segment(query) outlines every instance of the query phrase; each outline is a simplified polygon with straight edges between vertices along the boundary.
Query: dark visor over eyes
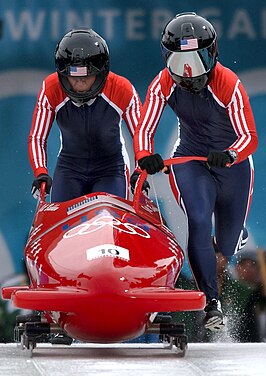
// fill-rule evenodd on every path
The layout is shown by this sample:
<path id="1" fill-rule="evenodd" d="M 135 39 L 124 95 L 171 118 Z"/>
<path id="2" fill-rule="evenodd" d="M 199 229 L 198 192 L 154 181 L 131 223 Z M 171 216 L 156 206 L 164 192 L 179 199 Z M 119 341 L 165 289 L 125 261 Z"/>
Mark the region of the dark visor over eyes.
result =
<path id="1" fill-rule="evenodd" d="M 73 65 L 64 66 L 64 68 L 61 72 L 63 75 L 68 76 L 88 76 L 95 75 L 99 74 L 100 70 L 94 66 L 90 63 L 87 63 L 89 64 L 85 66 Z"/>
<path id="2" fill-rule="evenodd" d="M 182 77 L 197 77 L 207 73 L 215 66 L 216 59 L 211 52 L 209 48 L 203 48 L 203 49 L 192 51 L 172 52 L 168 51 L 167 55 L 166 62 L 167 67 L 172 74 Z"/>
<path id="3" fill-rule="evenodd" d="M 100 55 L 96 57 L 91 57 L 87 58 L 82 61 L 74 61 L 70 59 L 57 59 L 57 68 L 60 73 L 66 76 L 89 76 L 98 74 L 107 67 L 108 69 L 108 63 L 103 55 Z"/>

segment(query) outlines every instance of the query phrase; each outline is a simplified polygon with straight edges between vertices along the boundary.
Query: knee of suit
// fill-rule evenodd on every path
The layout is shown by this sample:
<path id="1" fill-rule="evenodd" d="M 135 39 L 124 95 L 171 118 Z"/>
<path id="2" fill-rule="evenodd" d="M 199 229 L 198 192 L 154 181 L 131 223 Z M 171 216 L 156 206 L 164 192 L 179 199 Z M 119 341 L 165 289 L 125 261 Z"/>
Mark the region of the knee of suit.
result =
<path id="1" fill-rule="evenodd" d="M 212 225 L 211 218 L 206 218 L 206 216 L 200 215 L 196 215 L 195 213 L 189 217 L 188 221 L 189 225 L 189 239 L 190 243 L 194 244 L 197 247 L 201 248 L 205 248 L 211 246 L 211 241 Z"/>
<path id="2" fill-rule="evenodd" d="M 203 211 L 195 210 L 191 210 L 191 211 L 187 213 L 188 217 L 188 221 L 190 228 L 197 230 L 198 229 L 206 229 L 209 231 L 211 231 L 212 227 L 212 216 L 208 214 L 207 214 Z"/>

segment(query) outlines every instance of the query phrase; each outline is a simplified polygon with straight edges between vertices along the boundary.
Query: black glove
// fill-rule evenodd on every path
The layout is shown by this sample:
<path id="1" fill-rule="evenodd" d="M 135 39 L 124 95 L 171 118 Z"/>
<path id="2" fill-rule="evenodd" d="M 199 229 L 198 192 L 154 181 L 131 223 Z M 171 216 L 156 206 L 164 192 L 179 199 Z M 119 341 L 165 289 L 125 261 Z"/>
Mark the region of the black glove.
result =
<path id="1" fill-rule="evenodd" d="M 145 157 L 141 158 L 138 162 L 139 165 L 142 170 L 146 170 L 148 174 L 154 174 L 160 171 L 164 168 L 164 163 L 162 157 L 161 158 L 160 154 L 152 154 L 152 155 Z"/>
<path id="2" fill-rule="evenodd" d="M 227 152 L 215 151 L 210 151 L 207 158 L 207 162 L 210 167 L 226 167 L 227 163 L 231 163 L 233 162 Z"/>
<path id="3" fill-rule="evenodd" d="M 49 175 L 45 174 L 41 174 L 37 177 L 35 178 L 32 184 L 32 187 L 31 192 L 34 198 L 37 199 L 38 199 L 40 195 L 40 191 L 41 185 L 44 181 L 46 184 L 45 193 L 48 194 L 49 194 L 52 186 L 52 179 Z"/>
<path id="4" fill-rule="evenodd" d="M 135 191 L 135 186 L 140 174 L 139 172 L 135 171 L 134 171 L 130 178 L 131 191 L 133 195 Z M 149 183 L 146 179 L 143 183 L 142 187 L 142 191 L 145 191 L 147 195 L 149 195 L 148 194 L 150 187 Z"/>

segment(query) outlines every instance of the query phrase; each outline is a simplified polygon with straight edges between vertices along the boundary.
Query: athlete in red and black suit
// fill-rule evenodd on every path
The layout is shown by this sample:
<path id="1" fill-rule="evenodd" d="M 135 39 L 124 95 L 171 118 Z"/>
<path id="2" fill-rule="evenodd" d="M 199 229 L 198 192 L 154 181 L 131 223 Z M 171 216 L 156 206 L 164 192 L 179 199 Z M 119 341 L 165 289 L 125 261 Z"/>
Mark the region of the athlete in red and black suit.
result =
<path id="1" fill-rule="evenodd" d="M 254 172 L 251 154 L 255 152 L 258 142 L 254 119 L 247 94 L 236 74 L 217 62 L 217 46 L 215 30 L 209 22 L 193 13 L 179 14 L 165 26 L 162 38 L 162 50 L 166 66 L 152 82 L 149 86 L 140 121 L 134 137 L 134 145 L 136 157 L 141 168 L 152 174 L 161 170 L 164 166 L 161 156 L 154 153 L 153 141 L 155 132 L 166 104 L 172 108 L 179 120 L 179 135 L 174 147 L 173 156 L 203 156 L 208 158 L 208 163 L 196 161 L 173 166 L 170 175 L 170 185 L 178 203 L 183 209 L 187 217 L 189 226 L 188 259 L 198 286 L 206 294 L 207 302 L 204 323 L 206 328 L 217 330 L 223 327 L 223 318 L 218 299 L 217 268 L 214 246 L 225 256 L 231 256 L 245 244 L 248 235 L 245 226 L 253 192 Z M 213 225 L 212 219 L 214 215 L 214 238 L 212 238 Z"/>
<path id="2" fill-rule="evenodd" d="M 71 31 L 63 37 L 56 48 L 55 57 L 57 72 L 50 75 L 45 79 L 39 92 L 30 131 L 28 147 L 30 161 L 35 177 L 32 188 L 33 195 L 38 196 L 41 183 L 45 180 L 48 194 L 52 184 L 51 202 L 64 201 L 97 191 L 102 191 L 127 198 L 129 193 L 129 159 L 122 133 L 122 120 L 124 120 L 132 137 L 140 115 L 141 103 L 138 94 L 132 84 L 125 78 L 109 71 L 109 54 L 107 44 L 97 33 L 89 29 L 81 29 Z M 48 136 L 55 119 L 60 129 L 61 145 L 53 180 L 48 176 L 46 147 Z"/>

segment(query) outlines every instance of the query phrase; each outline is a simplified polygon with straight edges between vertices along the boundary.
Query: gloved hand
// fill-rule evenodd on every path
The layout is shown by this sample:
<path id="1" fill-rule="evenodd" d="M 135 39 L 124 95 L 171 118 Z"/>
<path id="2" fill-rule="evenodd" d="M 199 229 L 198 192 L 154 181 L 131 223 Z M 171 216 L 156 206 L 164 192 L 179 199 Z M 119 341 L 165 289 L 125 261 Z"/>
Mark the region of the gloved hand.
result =
<path id="1" fill-rule="evenodd" d="M 134 171 L 130 178 L 131 191 L 133 195 L 135 191 L 135 186 L 140 174 L 139 172 L 135 171 Z M 147 195 L 148 195 L 150 187 L 149 183 L 146 179 L 143 183 L 142 187 L 142 191 L 145 191 Z"/>
<path id="2" fill-rule="evenodd" d="M 146 170 L 148 174 L 154 174 L 160 171 L 164 168 L 164 163 L 162 157 L 161 158 L 160 154 L 152 154 L 152 155 L 145 157 L 141 158 L 138 162 L 139 165 L 142 170 Z"/>
<path id="3" fill-rule="evenodd" d="M 40 195 L 40 191 L 41 185 L 44 181 L 46 184 L 45 193 L 48 194 L 49 194 L 52 186 L 52 178 L 47 174 L 41 174 L 33 180 L 31 192 L 34 198 L 37 199 L 38 199 Z"/>
<path id="4" fill-rule="evenodd" d="M 227 152 L 217 151 L 210 151 L 207 158 L 207 162 L 210 167 L 226 167 L 227 162 L 228 163 L 232 163 L 233 162 L 229 155 L 228 156 Z"/>

